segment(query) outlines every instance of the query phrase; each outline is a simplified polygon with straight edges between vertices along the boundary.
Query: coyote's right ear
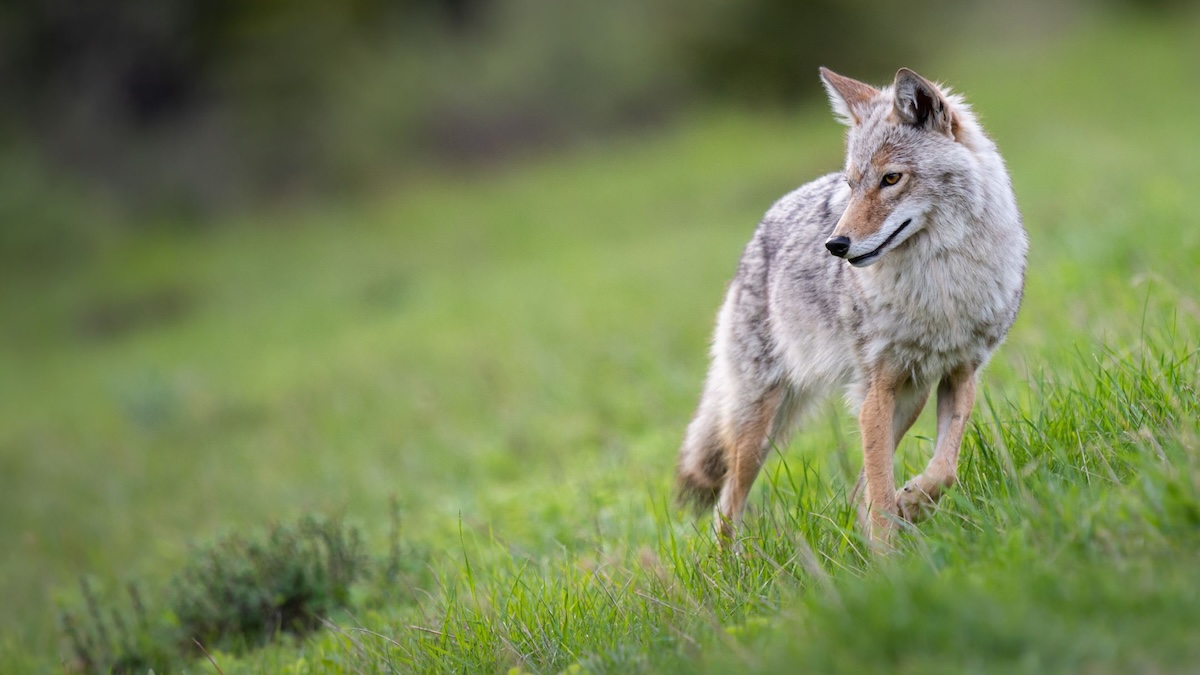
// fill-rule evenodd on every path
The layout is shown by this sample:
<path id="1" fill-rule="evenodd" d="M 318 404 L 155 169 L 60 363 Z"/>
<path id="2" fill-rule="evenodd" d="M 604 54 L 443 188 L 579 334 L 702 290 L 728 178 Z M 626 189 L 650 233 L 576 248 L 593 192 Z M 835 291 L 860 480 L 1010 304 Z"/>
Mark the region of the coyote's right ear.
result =
<path id="1" fill-rule="evenodd" d="M 856 80 L 839 75 L 821 66 L 819 70 L 822 81 L 827 91 L 833 110 L 839 121 L 848 126 L 852 126 L 860 123 L 867 113 L 870 103 L 880 92 L 872 86 Z"/>

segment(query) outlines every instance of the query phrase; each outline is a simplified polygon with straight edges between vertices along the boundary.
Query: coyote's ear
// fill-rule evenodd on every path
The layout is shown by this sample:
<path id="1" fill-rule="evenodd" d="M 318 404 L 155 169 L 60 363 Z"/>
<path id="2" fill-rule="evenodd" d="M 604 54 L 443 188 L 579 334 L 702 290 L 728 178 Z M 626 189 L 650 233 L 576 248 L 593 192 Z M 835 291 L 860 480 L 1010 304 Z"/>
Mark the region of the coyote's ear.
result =
<path id="1" fill-rule="evenodd" d="M 824 67 L 820 67 L 819 71 L 823 83 L 826 89 L 834 112 L 839 121 L 849 126 L 855 125 L 861 122 L 867 111 L 870 103 L 880 92 L 872 86 L 856 80 L 839 75 Z"/>
<path id="2" fill-rule="evenodd" d="M 902 68 L 897 71 L 894 84 L 894 109 L 897 116 L 904 123 L 918 127 L 926 127 L 949 136 L 953 136 L 953 114 L 949 108 L 946 100 L 936 86 L 911 70 Z"/>

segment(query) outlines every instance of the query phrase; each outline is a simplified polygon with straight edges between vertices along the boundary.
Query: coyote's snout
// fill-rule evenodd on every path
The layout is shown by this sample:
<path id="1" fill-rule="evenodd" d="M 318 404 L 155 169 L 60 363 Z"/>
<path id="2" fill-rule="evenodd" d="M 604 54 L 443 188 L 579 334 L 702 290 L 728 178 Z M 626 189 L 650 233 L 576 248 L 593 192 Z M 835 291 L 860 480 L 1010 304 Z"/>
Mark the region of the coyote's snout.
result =
<path id="1" fill-rule="evenodd" d="M 878 88 L 820 69 L 835 115 L 849 127 L 844 171 L 822 177 L 785 196 L 769 210 L 745 250 L 718 317 L 710 367 L 701 400 L 681 448 L 678 475 L 681 497 L 700 506 L 716 505 L 716 528 L 725 537 L 733 537 L 744 510 L 747 496 L 772 442 L 783 444 L 812 406 L 836 388 L 847 388 L 858 409 L 864 452 L 862 515 L 873 541 L 884 541 L 897 519 L 918 520 L 956 480 L 959 448 L 974 399 L 976 374 L 1005 336 L 1015 318 L 1023 290 L 1027 240 L 1003 161 L 962 98 L 902 67 L 889 87 Z M 892 471 L 895 446 L 916 420 L 934 386 L 937 390 L 938 430 L 934 456 L 923 473 L 896 490 Z"/>

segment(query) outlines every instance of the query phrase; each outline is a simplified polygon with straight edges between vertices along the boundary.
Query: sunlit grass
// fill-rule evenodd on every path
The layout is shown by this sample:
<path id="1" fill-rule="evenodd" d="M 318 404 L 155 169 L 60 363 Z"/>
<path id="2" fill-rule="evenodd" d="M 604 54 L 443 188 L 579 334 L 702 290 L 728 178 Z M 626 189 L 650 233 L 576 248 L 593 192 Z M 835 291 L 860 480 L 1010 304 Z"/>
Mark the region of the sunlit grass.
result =
<path id="1" fill-rule="evenodd" d="M 1125 672 L 1152 664 L 1171 670 L 1198 656 L 1189 627 L 1200 615 L 1200 599 L 1188 580 L 1200 543 L 1200 457 L 1196 450 L 1200 354 L 1155 340 L 1129 358 L 1078 356 L 1057 379 L 1040 379 L 1028 396 L 1037 410 L 1013 401 L 984 404 L 968 433 L 963 481 L 932 522 L 903 534 L 896 554 L 880 559 L 867 554 L 845 495 L 852 479 L 816 470 L 803 458 L 780 456 L 768 466 L 769 481 L 754 505 L 740 556 L 723 550 L 652 495 L 595 512 L 607 516 L 608 526 L 591 526 L 582 512 L 574 520 L 583 531 L 548 550 L 523 547 L 486 530 L 463 530 L 436 598 L 343 620 L 342 631 L 369 630 L 354 637 L 334 631 L 304 650 L 305 659 L 340 653 L 367 670 L 556 672 L 576 668 L 611 672 L 759 668 L 795 671 L 1075 672 Z M 547 518 L 534 506 L 513 505 L 511 517 L 541 517 L 550 528 L 571 514 Z M 591 495 L 606 493 L 604 485 L 583 485 Z"/>

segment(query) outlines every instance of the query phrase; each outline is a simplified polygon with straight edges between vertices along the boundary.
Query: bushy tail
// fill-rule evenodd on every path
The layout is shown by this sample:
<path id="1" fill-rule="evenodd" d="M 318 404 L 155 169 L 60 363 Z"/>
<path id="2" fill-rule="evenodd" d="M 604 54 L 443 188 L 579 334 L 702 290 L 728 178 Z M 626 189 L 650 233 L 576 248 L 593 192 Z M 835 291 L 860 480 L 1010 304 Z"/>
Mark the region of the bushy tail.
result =
<path id="1" fill-rule="evenodd" d="M 712 508 L 717 500 L 723 485 L 727 470 L 726 456 L 718 425 L 713 415 L 702 405 L 689 427 L 686 437 L 680 451 L 676 484 L 677 502 L 701 514 Z"/>

